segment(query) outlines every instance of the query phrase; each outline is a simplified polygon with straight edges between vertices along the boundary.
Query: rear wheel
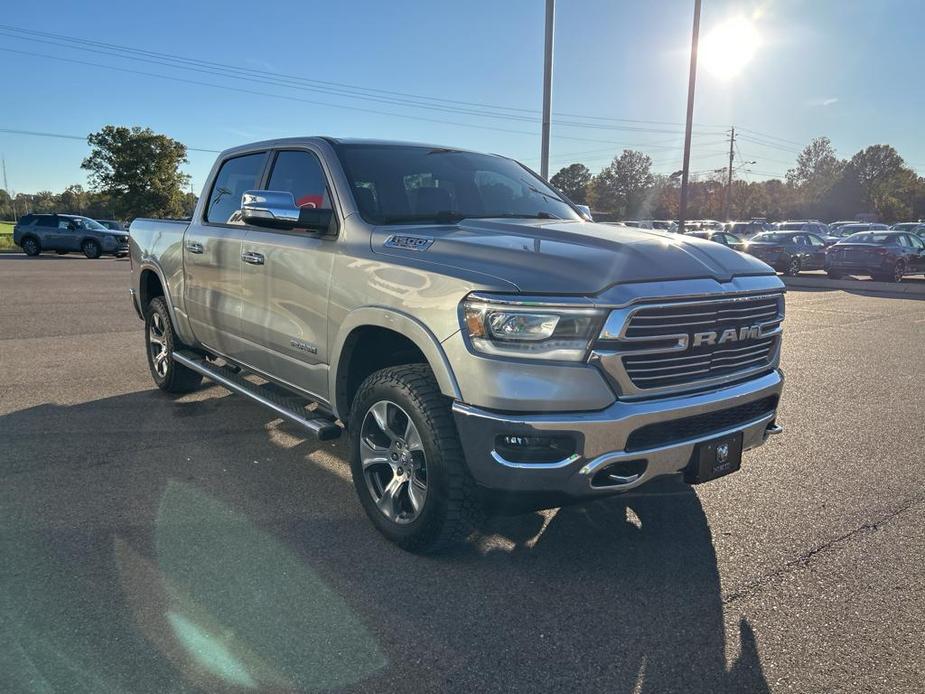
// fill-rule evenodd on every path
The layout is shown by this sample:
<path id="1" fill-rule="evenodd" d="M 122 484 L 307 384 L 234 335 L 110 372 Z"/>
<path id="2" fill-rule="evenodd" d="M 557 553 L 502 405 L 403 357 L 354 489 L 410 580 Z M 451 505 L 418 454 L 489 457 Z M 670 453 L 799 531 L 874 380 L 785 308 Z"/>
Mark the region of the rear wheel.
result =
<path id="1" fill-rule="evenodd" d="M 901 283 L 905 273 L 905 264 L 902 260 L 896 262 L 892 269 L 888 272 L 884 273 L 872 274 L 872 279 L 883 282 L 894 283 Z"/>
<path id="2" fill-rule="evenodd" d="M 96 259 L 100 257 L 102 253 L 102 249 L 97 241 L 89 239 L 83 242 L 81 249 L 86 257 L 90 259 Z"/>
<path id="3" fill-rule="evenodd" d="M 29 236 L 22 239 L 21 244 L 22 249 L 27 256 L 38 256 L 41 252 L 41 247 L 39 242 L 35 237 Z"/>
<path id="4" fill-rule="evenodd" d="M 351 467 L 354 484 L 367 515 L 381 533 L 404 549 L 415 552 L 433 552 L 463 540 L 477 527 L 484 513 L 474 482 L 466 466 L 448 399 L 442 395 L 431 371 L 426 365 L 416 364 L 383 369 L 369 376 L 360 387 L 353 402 L 350 415 Z"/>
<path id="5" fill-rule="evenodd" d="M 184 393 L 193 390 L 201 384 L 202 376 L 173 360 L 173 353 L 185 347 L 174 332 L 165 300 L 161 297 L 156 297 L 149 303 L 145 321 L 146 351 L 151 374 L 158 387 L 166 392 L 175 393 Z"/>
<path id="6" fill-rule="evenodd" d="M 801 269 L 801 259 L 797 256 L 791 256 L 788 260 L 784 270 L 784 274 L 788 276 L 794 276 L 798 275 Z"/>

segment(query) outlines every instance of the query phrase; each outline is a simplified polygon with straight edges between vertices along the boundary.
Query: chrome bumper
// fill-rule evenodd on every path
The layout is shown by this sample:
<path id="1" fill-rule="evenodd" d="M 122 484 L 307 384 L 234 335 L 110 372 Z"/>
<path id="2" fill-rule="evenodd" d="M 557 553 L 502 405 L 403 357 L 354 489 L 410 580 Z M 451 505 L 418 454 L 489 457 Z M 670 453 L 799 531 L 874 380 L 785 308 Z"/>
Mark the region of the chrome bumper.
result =
<path id="1" fill-rule="evenodd" d="M 756 418 L 661 446 L 630 451 L 625 450 L 630 434 L 646 425 L 664 423 L 744 405 L 782 392 L 783 375 L 778 369 L 743 383 L 702 393 L 653 400 L 629 402 L 619 400 L 604 410 L 593 412 L 517 415 L 491 412 L 457 402 L 452 406 L 468 467 L 477 483 L 485 488 L 515 492 L 540 492 L 561 493 L 578 498 L 626 491 L 658 477 L 682 472 L 689 463 L 697 443 L 743 431 L 743 451 L 762 445 L 770 435 L 780 433 L 781 429 L 775 422 L 776 409 Z M 495 449 L 496 436 L 504 435 L 539 436 L 571 434 L 579 444 L 575 454 L 559 461 L 544 463 L 521 463 L 505 460 Z M 591 485 L 595 474 L 608 465 L 630 460 L 645 461 L 645 469 L 641 474 L 627 477 L 624 482 L 600 486 Z"/>

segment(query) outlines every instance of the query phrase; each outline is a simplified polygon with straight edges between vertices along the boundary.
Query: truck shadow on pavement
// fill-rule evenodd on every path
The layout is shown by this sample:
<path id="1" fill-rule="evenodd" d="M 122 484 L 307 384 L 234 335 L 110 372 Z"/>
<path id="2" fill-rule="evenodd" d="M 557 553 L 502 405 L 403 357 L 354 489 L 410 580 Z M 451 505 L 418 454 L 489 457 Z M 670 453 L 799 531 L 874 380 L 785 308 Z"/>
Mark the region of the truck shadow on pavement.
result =
<path id="1" fill-rule="evenodd" d="M 177 401 L 151 390 L 69 406 L 47 404 L 0 416 L 0 619 L 0 691 L 25 691 L 456 691 L 759 692 L 768 690 L 751 627 L 745 619 L 733 625 L 728 648 L 719 574 L 707 521 L 697 495 L 682 483 L 658 482 L 638 493 L 547 512 L 493 519 L 467 546 L 437 557 L 415 557 L 394 547 L 374 532 L 355 498 L 341 443 L 318 445 L 244 400 L 212 387 Z"/>

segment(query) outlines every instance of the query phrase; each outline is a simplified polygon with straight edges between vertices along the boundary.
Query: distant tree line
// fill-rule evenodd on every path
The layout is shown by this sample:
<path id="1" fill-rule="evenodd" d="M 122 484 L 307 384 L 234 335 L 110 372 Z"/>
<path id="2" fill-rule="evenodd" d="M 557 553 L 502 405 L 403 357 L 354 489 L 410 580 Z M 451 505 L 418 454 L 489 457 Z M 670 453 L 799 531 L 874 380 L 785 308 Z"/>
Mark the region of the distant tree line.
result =
<path id="1" fill-rule="evenodd" d="M 886 222 L 901 221 L 925 216 L 925 178 L 918 176 L 904 161 L 894 148 L 888 145 L 872 145 L 856 153 L 849 159 L 839 159 L 829 139 L 820 136 L 804 148 L 783 180 L 773 179 L 757 182 L 733 180 L 728 206 L 730 219 L 767 218 L 771 220 L 794 218 L 815 218 L 828 221 L 864 216 Z M 653 174 L 651 158 L 639 151 L 625 150 L 594 176 L 584 164 L 575 163 L 563 168 L 552 177 L 551 183 L 577 203 L 590 205 L 593 211 L 618 219 L 677 219 L 681 185 L 678 177 Z M 690 182 L 687 219 L 724 219 L 727 201 L 726 169 L 721 169 L 700 180 Z"/>
<path id="2" fill-rule="evenodd" d="M 190 178 L 178 168 L 187 162 L 185 145 L 167 136 L 155 133 L 149 128 L 109 126 L 87 136 L 91 154 L 83 160 L 81 167 L 88 172 L 89 190 L 78 184 L 69 186 L 61 193 L 43 191 L 33 194 L 17 194 L 13 200 L 7 191 L 0 189 L 0 213 L 7 219 L 17 218 L 28 213 L 68 213 L 103 219 L 131 220 L 137 217 L 191 217 L 198 197 L 186 190 Z"/>

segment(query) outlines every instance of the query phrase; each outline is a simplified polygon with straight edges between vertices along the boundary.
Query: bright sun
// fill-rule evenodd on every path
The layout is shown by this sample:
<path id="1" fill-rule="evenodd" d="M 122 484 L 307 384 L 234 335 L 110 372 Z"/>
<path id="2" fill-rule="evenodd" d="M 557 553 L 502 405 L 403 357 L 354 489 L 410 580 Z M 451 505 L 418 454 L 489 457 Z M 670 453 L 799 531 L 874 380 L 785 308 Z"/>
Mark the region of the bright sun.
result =
<path id="1" fill-rule="evenodd" d="M 730 79 L 740 74 L 754 56 L 760 44 L 761 40 L 753 22 L 741 17 L 727 20 L 713 29 L 702 41 L 699 52 L 699 58 L 706 69 L 720 79 Z"/>

